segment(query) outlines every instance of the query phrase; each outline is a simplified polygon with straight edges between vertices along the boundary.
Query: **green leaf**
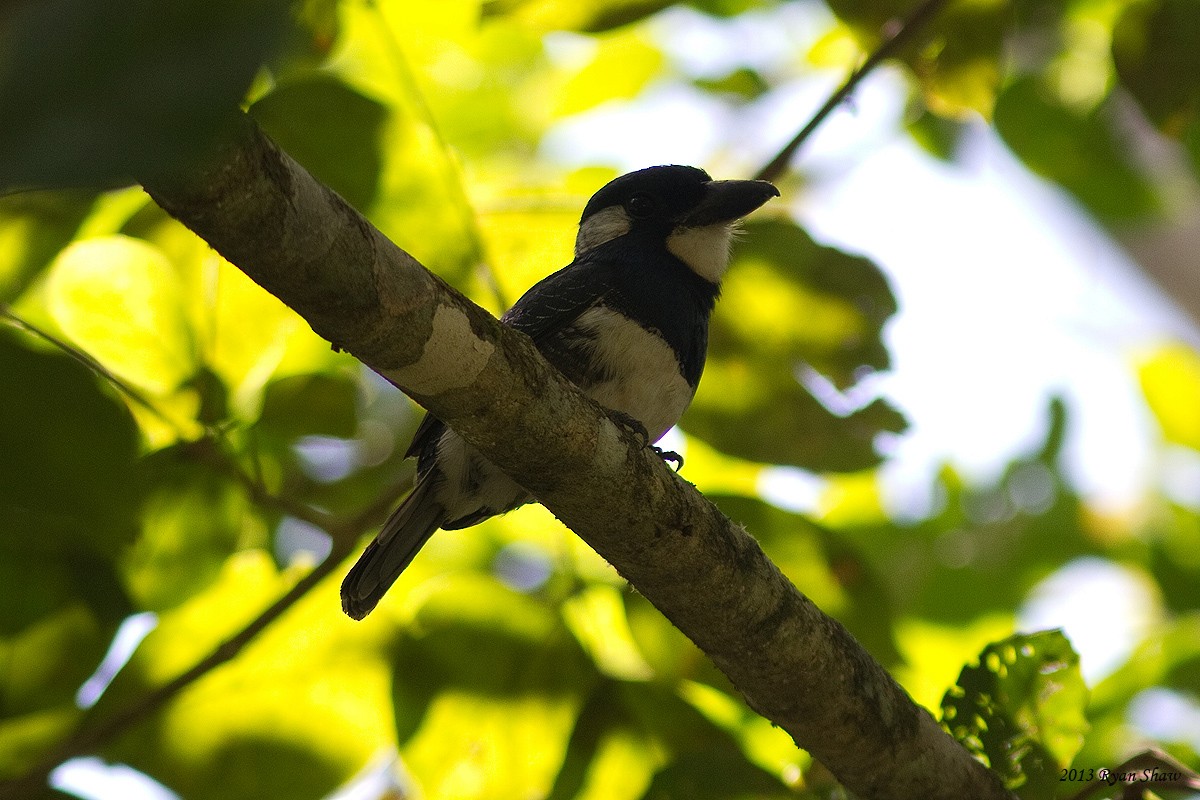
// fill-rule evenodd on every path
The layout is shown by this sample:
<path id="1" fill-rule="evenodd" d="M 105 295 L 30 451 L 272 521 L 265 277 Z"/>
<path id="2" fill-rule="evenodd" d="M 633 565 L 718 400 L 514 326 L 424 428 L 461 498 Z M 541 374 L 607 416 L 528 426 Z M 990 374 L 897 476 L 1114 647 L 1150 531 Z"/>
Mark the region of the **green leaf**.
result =
<path id="1" fill-rule="evenodd" d="M 19 633 L 0 639 L 0 662 L 4 667 L 0 681 L 0 780 L 21 775 L 37 764 L 44 755 L 74 730 L 83 713 L 74 701 L 78 689 L 100 662 L 118 625 L 118 620 L 100 621 L 94 613 L 81 604 L 71 604 L 41 618 Z"/>
<path id="2" fill-rule="evenodd" d="M 0 197 L 0 301 L 11 301 L 27 288 L 38 274 L 49 265 L 59 251 L 69 243 L 87 216 L 95 199 L 93 193 L 74 191 L 64 192 L 26 192 Z"/>
<path id="3" fill-rule="evenodd" d="M 958 118 L 971 111 L 990 118 L 1000 84 L 1004 38 L 1011 20 L 1010 4 L 1005 0 L 962 0 L 950 4 L 931 21 L 902 56 L 920 83 L 928 110 L 942 116 Z M 853 31 L 866 50 L 874 49 L 880 42 L 882 33 L 899 20 L 905 18 L 919 5 L 919 0 L 830 0 L 829 6 Z"/>
<path id="4" fill-rule="evenodd" d="M 354 436 L 358 420 L 356 410 L 358 384 L 345 374 L 319 374 L 289 375 L 273 381 L 266 386 L 258 429 L 268 435 L 289 443 L 303 436 L 319 435 L 343 438 Z"/>
<path id="5" fill-rule="evenodd" d="M 697 87 L 707 92 L 729 96 L 742 101 L 754 100 L 765 94 L 771 88 L 769 82 L 756 70 L 746 67 L 741 67 L 717 78 L 697 78 L 693 82 Z"/>
<path id="6" fill-rule="evenodd" d="M 1035 79 L 1026 78 L 1014 82 L 1000 95 L 995 112 L 995 124 L 1000 135 L 1029 168 L 1043 177 L 1061 185 L 1103 222 L 1113 223 L 1143 218 L 1158 210 L 1160 202 L 1152 184 L 1131 159 L 1114 130 L 1114 111 L 1109 102 L 1088 110 L 1077 109 L 1062 100 L 1045 84 Z"/>
<path id="7" fill-rule="evenodd" d="M 636 22 L 675 4 L 670 0 L 556 0 L 483 0 L 483 17 L 510 17 L 539 30 L 569 30 L 598 33 Z M 694 0 L 688 4 L 715 16 L 729 16 L 743 12 L 755 4 L 755 0 Z"/>
<path id="8" fill-rule="evenodd" d="M 623 31 L 596 38 L 597 47 L 590 60 L 563 82 L 554 104 L 555 115 L 566 116 L 584 111 L 609 101 L 630 99 L 636 96 L 647 84 L 661 73 L 665 60 L 661 50 L 642 33 L 635 31 Z"/>
<path id="9" fill-rule="evenodd" d="M 1119 79 L 1137 101 L 1151 121 L 1163 132 L 1181 139 L 1200 114 L 1200 6 L 1192 0 L 1144 0 L 1126 5 L 1113 32 L 1113 57 Z"/>
<path id="10" fill-rule="evenodd" d="M 456 162 L 429 112 L 429 107 L 404 56 L 410 38 L 423 39 L 416 33 L 424 24 L 449 26 L 474 5 L 468 2 L 432 6 L 407 2 L 342 4 L 340 36 L 322 75 L 294 75 L 261 100 L 282 128 L 301 123 L 318 129 L 309 133 L 288 132 L 284 134 L 302 143 L 311 162 L 354 187 L 354 194 L 370 202 L 359 208 L 382 232 L 431 269 L 459 288 L 467 288 L 481 259 L 479 235 Z M 352 136 L 367 153 L 351 156 L 352 170 L 337 165 L 346 155 L 346 134 L 359 123 L 370 127 Z M 324 100 L 353 113 L 350 126 L 321 107 Z M 367 163 L 375 163 L 376 175 L 367 175 Z"/>
<path id="11" fill-rule="evenodd" d="M 647 798 L 795 797 L 779 776 L 753 763 L 734 734 L 718 726 L 668 685 L 660 683 L 632 683 L 604 680 L 598 685 L 581 712 L 570 742 L 566 761 L 551 795 L 552 800 L 571 798 L 590 800 L 617 800 Z M 725 698 L 744 709 L 740 700 Z"/>
<path id="12" fill-rule="evenodd" d="M 287 76 L 294 71 L 304 71 L 317 66 L 330 54 L 340 34 L 340 25 L 338 17 L 339 0 L 300 0 L 292 5 L 292 13 L 288 16 L 281 44 L 269 61 L 269 68 L 278 76 Z"/>
<path id="13" fill-rule="evenodd" d="M 99 754 L 141 770 L 189 800 L 252 798 L 259 800 L 320 800 L 360 771 L 374 755 L 394 743 L 387 697 L 389 674 L 382 653 L 393 631 L 385 615 L 358 625 L 342 616 L 337 598 L 338 575 L 323 582 L 263 632 L 235 660 L 209 672 L 160 709 L 141 718 Z M 186 671 L 290 588 L 304 570 L 277 571 L 268 553 L 249 549 L 229 558 L 216 582 L 185 603 L 165 613 L 93 710 L 97 720 L 105 719 Z"/>
<path id="14" fill-rule="evenodd" d="M 667 753 L 650 734 L 635 723 L 621 701 L 616 682 L 606 680 L 601 682 L 583 707 L 571 736 L 563 766 L 557 777 L 548 800 L 637 800 L 643 796 L 655 773 L 667 760 Z"/>
<path id="15" fill-rule="evenodd" d="M 4 328 L 0 331 L 0 452 L 7 456 L 0 460 L 0 665 L 0 777 L 11 777 L 28 769 L 75 727 L 81 713 L 73 701 L 78 688 L 99 663 L 121 619 L 132 610 L 113 564 L 135 535 L 141 488 L 136 479 L 137 432 L 125 407 L 101 391 L 89 370 L 61 353 L 36 351 L 32 343 Z"/>
<path id="16" fill-rule="evenodd" d="M 140 467 L 147 490 L 142 516 L 142 531 L 137 543 L 125 554 L 123 570 L 131 592 L 141 610 L 161 611 L 179 605 L 216 580 L 225 561 L 239 547 L 263 543 L 266 533 L 244 490 L 233 478 L 218 471 L 204 461 L 202 449 L 205 445 L 175 445 L 146 456 Z"/>
<path id="17" fill-rule="evenodd" d="M 657 774 L 644 796 L 645 800 L 672 800 L 676 798 L 689 798 L 695 800 L 766 800 L 770 798 L 793 800 L 796 793 L 776 777 L 748 761 L 738 752 L 685 754 Z"/>
<path id="18" fill-rule="evenodd" d="M 944 161 L 951 161 L 955 156 L 967 126 L 963 123 L 927 112 L 923 112 L 907 123 L 906 127 L 909 134 L 926 152 Z"/>
<path id="19" fill-rule="evenodd" d="M 608 30 L 637 21 L 673 4 L 671 0 L 485 0 L 483 7 L 483 17 L 509 16 L 538 30 L 571 30 L 595 33 Z"/>
<path id="20" fill-rule="evenodd" d="M 742 745 L 733 734 L 715 723 L 673 689 L 659 684 L 627 684 L 617 686 L 616 699 L 632 726 L 664 753 L 663 766 L 656 774 L 645 796 L 649 798 L 685 797 L 708 798 L 743 797 L 790 797 L 792 793 L 779 776 L 773 775 L 750 761 Z M 724 771 L 726 777 L 718 776 L 718 771 Z"/>
<path id="21" fill-rule="evenodd" d="M 828 377 L 838 388 L 850 387 L 867 371 L 886 368 L 889 357 L 880 337 L 882 327 L 895 310 L 895 301 L 881 272 L 867 260 L 817 245 L 803 230 L 785 221 L 747 223 L 745 239 L 738 248 L 713 319 L 708 362 L 697 396 L 682 422 L 685 430 L 731 455 L 762 463 L 791 464 L 815 470 L 854 471 L 879 462 L 874 445 L 877 434 L 904 430 L 903 417 L 881 399 L 842 415 L 831 412 L 795 379 L 798 370 L 807 365 Z"/>
<path id="22" fill-rule="evenodd" d="M 720 682 L 719 673 L 708 658 L 697 646 L 665 618 L 660 611 L 638 593 L 627 593 L 623 596 L 625 607 L 625 612 L 632 637 L 641 655 L 650 666 L 657 680 L 670 684 L 686 679 Z"/>
<path id="23" fill-rule="evenodd" d="M 895 642 L 895 617 L 886 579 L 852 538 L 818 524 L 805 517 L 776 508 L 760 499 L 736 496 L 711 497 L 724 514 L 744 525 L 789 579 L 820 608 L 840 621 L 883 664 L 896 664 L 901 660 Z"/>
<path id="24" fill-rule="evenodd" d="M 198 365 L 192 334 L 185 312 L 185 292 L 176 269 L 159 250 L 141 240 L 123 236 L 105 236 L 78 241 L 62 251 L 51 268 L 46 284 L 46 307 L 67 337 L 118 377 L 155 394 L 170 394 L 195 373 Z"/>
<path id="25" fill-rule="evenodd" d="M 0 28 L 0 119 L 7 121 L 0 131 L 0 187 L 103 186 L 130 182 L 133 176 L 143 177 L 169 172 L 192 160 L 223 127 L 228 114 L 240 101 L 260 63 L 279 38 L 287 5 L 283 0 L 220 0 L 216 2 L 159 4 L 144 0 L 23 0 L 4 9 L 5 25 Z"/>
<path id="26" fill-rule="evenodd" d="M 383 163 L 382 138 L 387 112 L 384 105 L 350 88 L 334 76 L 322 73 L 311 73 L 281 85 L 250 107 L 250 113 L 283 149 L 319 179 L 341 195 L 357 209 L 368 209 L 376 196 Z"/>
<path id="27" fill-rule="evenodd" d="M 1167 441 L 1200 450 L 1200 392 L 1200 353 L 1181 343 L 1166 344 L 1144 358 L 1138 367 L 1138 376 L 1143 394 Z"/>
<path id="28" fill-rule="evenodd" d="M 1010 790 L 1020 788 L 1024 797 L 1049 797 L 1056 794 L 1060 770 L 1070 764 L 1081 746 L 1088 724 L 1086 719 L 1087 689 L 1079 669 L 1078 656 L 1060 630 L 1017 635 L 985 647 L 976 666 L 965 666 L 956 685 L 947 692 L 942 702 L 943 724 L 955 738 L 999 775 Z"/>
<path id="29" fill-rule="evenodd" d="M 552 607 L 507 589 L 491 578 L 479 574 L 447 577 L 419 605 L 410 631 L 399 648 L 394 685 L 396 718 L 404 761 L 428 797 L 530 797 L 547 795 L 563 763 L 569 738 L 583 702 L 598 677 L 595 669 Z"/>
<path id="30" fill-rule="evenodd" d="M 82 600 L 108 621 L 119 620 L 131 610 L 114 572 L 113 562 L 136 534 L 135 516 L 142 496 L 134 475 L 139 437 L 127 409 L 98 388 L 96 379 L 86 368 L 62 354 L 35 351 L 11 332 L 0 330 L 0 422 L 0 452 L 9 455 L 0 462 L 0 633 L 15 632 L 61 608 Z"/>

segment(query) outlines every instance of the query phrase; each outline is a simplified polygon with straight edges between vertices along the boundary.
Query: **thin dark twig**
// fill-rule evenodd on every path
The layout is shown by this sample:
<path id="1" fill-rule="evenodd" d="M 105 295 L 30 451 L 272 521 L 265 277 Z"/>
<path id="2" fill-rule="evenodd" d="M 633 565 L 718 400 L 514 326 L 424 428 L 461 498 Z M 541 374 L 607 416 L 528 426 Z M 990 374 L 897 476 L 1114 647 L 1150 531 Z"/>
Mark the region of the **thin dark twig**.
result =
<path id="1" fill-rule="evenodd" d="M 918 33 L 950 0 L 926 0 L 901 22 L 894 32 L 882 42 L 827 101 L 793 139 L 766 165 L 754 177 L 760 180 L 774 181 L 783 175 L 796 152 L 835 108 L 845 101 L 863 79 L 884 60 L 894 55 Z"/>

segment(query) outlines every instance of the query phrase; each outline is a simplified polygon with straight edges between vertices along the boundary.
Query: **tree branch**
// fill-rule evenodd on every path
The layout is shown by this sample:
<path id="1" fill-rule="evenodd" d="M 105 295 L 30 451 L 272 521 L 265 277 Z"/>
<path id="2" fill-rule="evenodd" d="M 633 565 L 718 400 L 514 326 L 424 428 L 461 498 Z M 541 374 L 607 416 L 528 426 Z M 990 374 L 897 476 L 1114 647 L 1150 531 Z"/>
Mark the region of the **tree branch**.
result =
<path id="1" fill-rule="evenodd" d="M 788 582 L 751 537 L 725 517 L 545 362 L 527 337 L 503 325 L 424 269 L 243 118 L 239 135 L 206 167 L 172 182 L 146 186 L 156 201 L 262 286 L 302 314 L 316 332 L 363 361 L 440 418 L 527 489 L 598 552 L 715 661 L 755 710 L 785 730 L 862 798 L 1007 798 L 997 779 L 956 744 L 834 620 L 826 616 Z"/>
<path id="2" fill-rule="evenodd" d="M 847 79 L 788 144 L 766 165 L 755 175 L 755 179 L 775 181 L 785 173 L 791 160 L 802 145 L 810 137 L 829 114 L 848 98 L 860 82 L 884 60 L 896 54 L 906 44 L 913 39 L 920 30 L 947 5 L 948 0 L 925 0 L 895 27 L 890 33 L 886 32 L 884 40 Z"/>

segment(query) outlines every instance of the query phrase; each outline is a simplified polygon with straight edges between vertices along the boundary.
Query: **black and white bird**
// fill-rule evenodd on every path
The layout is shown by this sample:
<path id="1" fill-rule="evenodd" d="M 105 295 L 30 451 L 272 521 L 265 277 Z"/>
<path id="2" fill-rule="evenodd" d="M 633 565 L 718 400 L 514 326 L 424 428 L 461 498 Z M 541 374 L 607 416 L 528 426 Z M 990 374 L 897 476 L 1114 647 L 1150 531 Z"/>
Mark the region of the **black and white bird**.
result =
<path id="1" fill-rule="evenodd" d="M 599 404 L 642 426 L 651 445 L 679 420 L 695 393 L 705 363 L 709 321 L 729 259 L 731 239 L 736 222 L 780 193 L 770 182 L 746 180 L 715 181 L 702 169 L 684 166 L 657 166 L 630 173 L 609 182 L 590 199 L 582 213 L 572 263 L 532 286 L 502 318 L 503 322 L 529 335 L 546 359 Z M 346 577 L 341 588 L 343 611 L 355 620 L 367 616 L 436 529 L 460 530 L 530 502 L 534 498 L 441 422 L 428 414 L 419 426 L 406 456 L 418 456 L 415 488 L 391 516 Z"/>

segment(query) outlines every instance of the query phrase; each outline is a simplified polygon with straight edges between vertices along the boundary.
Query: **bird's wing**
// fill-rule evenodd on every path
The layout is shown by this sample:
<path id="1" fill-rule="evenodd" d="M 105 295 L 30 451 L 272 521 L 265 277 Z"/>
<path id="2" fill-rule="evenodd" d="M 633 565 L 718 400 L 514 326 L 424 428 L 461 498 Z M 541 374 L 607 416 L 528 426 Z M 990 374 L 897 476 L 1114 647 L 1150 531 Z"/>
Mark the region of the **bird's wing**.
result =
<path id="1" fill-rule="evenodd" d="M 541 280 L 527 291 L 501 318 L 502 322 L 526 334 L 537 343 L 561 331 L 575 321 L 584 311 L 601 303 L 614 286 L 614 268 L 609 262 L 594 258 L 577 261 Z"/>
<path id="2" fill-rule="evenodd" d="M 436 440 L 445 428 L 444 424 L 434 416 L 426 412 L 414 435 L 412 440 L 405 454 L 406 459 L 420 454 L 426 445 Z"/>
<path id="3" fill-rule="evenodd" d="M 503 323 L 526 334 L 537 344 L 545 341 L 571 324 L 586 310 L 599 304 L 614 286 L 614 269 L 611 263 L 595 258 L 575 262 L 543 279 L 528 290 L 500 319 Z M 419 455 L 427 445 L 436 440 L 445 429 L 444 424 L 430 414 L 425 414 L 404 457 Z"/>

